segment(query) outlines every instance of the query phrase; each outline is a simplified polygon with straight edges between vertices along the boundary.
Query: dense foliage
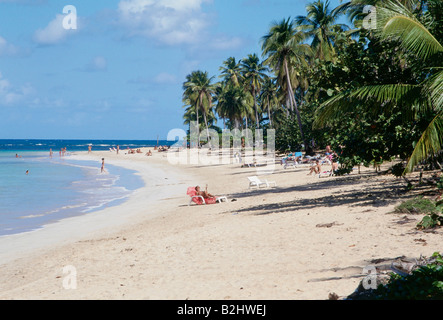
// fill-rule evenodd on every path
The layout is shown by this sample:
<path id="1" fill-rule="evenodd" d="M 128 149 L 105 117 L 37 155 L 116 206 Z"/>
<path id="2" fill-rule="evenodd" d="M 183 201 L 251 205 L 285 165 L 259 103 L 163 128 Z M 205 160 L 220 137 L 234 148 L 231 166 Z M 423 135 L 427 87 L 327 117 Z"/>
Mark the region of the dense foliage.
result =
<path id="1" fill-rule="evenodd" d="M 344 2 L 336 8 L 331 8 L 328 0 L 313 0 L 306 8 L 306 15 L 300 14 L 293 18 L 285 18 L 272 24 L 269 31 L 262 39 L 262 62 L 257 54 L 251 54 L 239 60 L 231 56 L 221 64 L 219 82 L 202 71 L 193 72 L 185 81 L 183 99 L 186 109 L 185 123 L 198 120 L 203 133 L 217 116 L 223 120 L 223 127 L 231 129 L 276 129 L 276 148 L 281 151 L 304 151 L 310 153 L 330 145 L 340 158 L 341 170 L 349 170 L 356 166 L 376 165 L 397 158 L 403 161 L 403 167 L 408 173 L 417 165 L 431 158 L 436 160 L 441 152 L 443 143 L 443 16 L 443 2 L 439 0 L 353 0 Z M 338 20 L 343 14 L 348 16 L 350 25 L 338 24 Z M 376 25 L 368 29 L 365 23 L 369 17 L 376 20 Z M 366 5 L 372 5 L 376 10 L 368 11 Z"/>

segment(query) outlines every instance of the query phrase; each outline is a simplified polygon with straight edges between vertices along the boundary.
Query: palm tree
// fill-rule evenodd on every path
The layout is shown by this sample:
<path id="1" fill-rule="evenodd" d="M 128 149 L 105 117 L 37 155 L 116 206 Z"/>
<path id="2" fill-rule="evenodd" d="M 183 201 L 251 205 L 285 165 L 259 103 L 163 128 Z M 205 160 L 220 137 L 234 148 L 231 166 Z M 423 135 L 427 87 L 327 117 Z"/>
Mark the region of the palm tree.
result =
<path id="1" fill-rule="evenodd" d="M 183 116 L 183 120 L 184 120 L 183 124 L 188 125 L 190 129 L 193 121 L 196 121 L 196 109 L 193 105 L 188 105 L 185 110 L 185 112 Z M 214 113 L 214 110 L 209 110 L 211 111 L 207 114 L 207 119 L 209 129 L 210 128 L 214 127 L 214 122 L 216 122 L 216 117 Z M 203 127 L 200 127 L 199 130 L 203 131 L 204 129 L 204 119 L 201 113 L 199 115 L 199 123 L 203 123 Z"/>
<path id="2" fill-rule="evenodd" d="M 240 129 L 240 126 L 243 122 L 243 118 L 246 117 L 246 127 L 247 125 L 247 116 L 251 113 L 252 109 L 252 97 L 249 92 L 244 90 L 242 87 L 231 84 L 224 84 L 221 88 L 218 97 L 218 103 L 216 108 L 217 112 L 221 117 L 229 119 L 236 129 Z"/>
<path id="3" fill-rule="evenodd" d="M 293 85 L 291 81 L 291 74 L 297 65 L 303 65 L 307 64 L 307 57 L 313 54 L 310 46 L 301 42 L 305 40 L 305 34 L 297 31 L 291 18 L 287 18 L 278 23 L 274 22 L 271 26 L 269 33 L 262 38 L 262 48 L 263 54 L 266 58 L 265 63 L 270 66 L 277 75 L 278 82 L 281 88 L 285 87 L 285 94 L 291 110 L 296 112 L 299 127 L 302 139 L 306 144 L 302 126 L 301 118 L 295 98 L 293 89 Z"/>
<path id="4" fill-rule="evenodd" d="M 243 73 L 244 81 L 245 86 L 249 89 L 254 101 L 253 105 L 255 112 L 256 126 L 258 130 L 260 121 L 257 103 L 257 95 L 261 88 L 265 78 L 268 77 L 266 73 L 269 69 L 260 61 L 259 57 L 255 54 L 249 54 L 247 58 L 241 61 L 241 65 Z"/>
<path id="5" fill-rule="evenodd" d="M 236 63 L 236 59 L 234 57 L 230 57 L 225 61 L 223 62 L 223 66 L 218 69 L 221 71 L 220 78 L 223 78 L 225 83 L 227 83 L 231 82 L 233 85 L 238 86 L 242 80 L 241 67 L 240 68 L 241 60 L 237 62 Z"/>
<path id="6" fill-rule="evenodd" d="M 279 101 L 277 93 L 277 88 L 275 80 L 269 77 L 267 77 L 263 85 L 262 90 L 260 96 L 261 103 L 264 108 L 266 107 L 269 121 L 269 125 L 271 129 L 272 127 L 272 113 L 271 111 L 275 110 L 278 106 L 279 105 Z"/>
<path id="7" fill-rule="evenodd" d="M 418 114 L 418 113 L 431 110 L 435 116 L 424 131 L 413 152 L 410 157 L 404 173 L 412 172 L 413 168 L 428 157 L 441 151 L 443 146 L 443 67 L 442 62 L 443 46 L 406 6 L 396 0 L 391 0 L 381 3 L 377 8 L 377 28 L 373 30 L 375 35 L 381 39 L 393 39 L 399 42 L 404 49 L 415 54 L 424 66 L 431 64 L 431 68 L 423 67 L 423 71 L 426 75 L 425 80 L 417 84 L 406 84 L 400 83 L 396 84 L 364 86 L 351 92 L 342 92 L 321 105 L 315 126 L 321 125 L 340 111 L 352 106 L 353 104 L 370 99 L 374 99 L 380 103 L 392 102 L 403 105 L 406 113 Z"/>
<path id="8" fill-rule="evenodd" d="M 184 96 L 184 101 L 188 101 L 196 110 L 196 114 L 197 128 L 199 128 L 199 112 L 202 112 L 206 128 L 207 135 L 208 141 L 210 141 L 208 123 L 207 119 L 207 115 L 211 112 L 212 108 L 212 96 L 215 91 L 215 85 L 211 83 L 214 77 L 209 77 L 207 72 L 199 71 L 195 71 L 186 77 L 187 81 L 183 84 L 184 91 L 183 98 Z"/>
<path id="9" fill-rule="evenodd" d="M 297 16 L 295 19 L 296 23 L 303 32 L 305 32 L 307 37 L 312 39 L 311 46 L 315 52 L 317 58 L 324 60 L 331 60 L 335 56 L 334 43 L 334 33 L 338 31 L 343 31 L 350 28 L 343 24 L 336 24 L 336 21 L 346 8 L 345 6 L 339 6 L 332 10 L 329 7 L 329 0 L 324 1 L 322 0 L 318 0 L 311 3 L 306 6 L 307 14 L 306 16 Z"/>

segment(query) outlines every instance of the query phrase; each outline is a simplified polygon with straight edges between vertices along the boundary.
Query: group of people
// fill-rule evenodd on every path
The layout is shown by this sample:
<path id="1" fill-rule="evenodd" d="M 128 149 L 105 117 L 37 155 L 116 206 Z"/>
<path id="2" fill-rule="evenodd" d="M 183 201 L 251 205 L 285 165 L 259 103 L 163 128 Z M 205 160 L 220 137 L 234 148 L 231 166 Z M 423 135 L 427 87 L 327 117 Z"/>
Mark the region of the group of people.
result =
<path id="1" fill-rule="evenodd" d="M 330 146 L 327 146 L 325 152 L 325 156 L 316 155 L 318 156 L 302 156 L 300 152 L 298 153 L 289 153 L 286 157 L 282 158 L 281 163 L 283 165 L 287 165 L 288 162 L 293 162 L 297 164 L 311 164 L 308 175 L 316 174 L 320 174 L 322 169 L 322 165 L 325 163 L 331 165 L 331 169 L 330 174 L 333 175 L 338 169 L 338 162 L 337 158 L 338 158 L 337 154 L 332 150 Z"/>
<path id="2" fill-rule="evenodd" d="M 134 149 L 130 149 L 128 146 L 128 154 L 131 154 L 142 153 L 141 149 L 139 149 L 139 148 L 135 150 Z"/>
<path id="3" fill-rule="evenodd" d="M 308 175 L 312 175 L 312 173 L 316 174 L 320 174 L 322 169 L 321 168 L 321 164 L 319 160 L 316 160 L 314 164 L 310 167 L 310 171 L 309 171 Z M 335 174 L 338 169 L 338 162 L 334 159 L 333 158 L 331 165 L 331 169 L 330 173 L 331 175 Z"/>
<path id="4" fill-rule="evenodd" d="M 333 151 L 332 150 L 330 146 L 326 147 L 325 157 L 322 161 L 322 162 L 326 161 L 327 162 L 331 165 L 331 170 L 329 174 L 334 175 L 338 169 L 338 167 L 337 154 Z M 322 164 L 319 159 L 316 159 L 314 163 L 311 166 L 308 175 L 312 175 L 312 173 L 316 174 L 320 174 L 321 172 L 321 166 Z"/>
<path id="5" fill-rule="evenodd" d="M 165 146 L 160 146 L 157 148 L 158 147 L 154 147 L 154 150 L 158 150 L 156 151 L 161 152 L 169 150 L 169 147 Z"/>

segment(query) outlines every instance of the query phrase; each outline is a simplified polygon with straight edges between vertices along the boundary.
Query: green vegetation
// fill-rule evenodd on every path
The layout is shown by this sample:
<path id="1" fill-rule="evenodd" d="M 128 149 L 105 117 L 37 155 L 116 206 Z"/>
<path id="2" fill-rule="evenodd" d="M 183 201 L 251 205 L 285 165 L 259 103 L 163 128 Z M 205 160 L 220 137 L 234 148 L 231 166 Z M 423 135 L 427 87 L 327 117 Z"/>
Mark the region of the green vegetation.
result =
<path id="1" fill-rule="evenodd" d="M 431 200 L 426 198 L 420 197 L 416 198 L 406 201 L 395 208 L 395 212 L 397 213 L 416 214 L 427 214 L 436 213 L 437 211 L 437 207 L 434 201 Z"/>
<path id="2" fill-rule="evenodd" d="M 392 274 L 387 285 L 381 285 L 375 290 L 368 292 L 364 295 L 364 299 L 371 300 L 443 300 L 443 259 L 440 253 L 435 253 L 432 257 L 434 261 L 428 265 L 422 266 L 412 272 L 412 274 L 405 276 L 401 276 L 396 274 Z"/>
<path id="3" fill-rule="evenodd" d="M 443 201 L 436 201 L 422 197 L 418 197 L 413 199 L 406 201 L 396 207 L 394 213 L 417 214 L 426 214 L 423 218 L 417 225 L 417 229 L 429 229 L 442 226 L 443 224 Z"/>
<path id="4" fill-rule="evenodd" d="M 314 0 L 306 6 L 306 12 L 293 18 L 285 17 L 272 23 L 268 33 L 261 38 L 262 55 L 253 53 L 239 60 L 232 56 L 221 63 L 219 81 L 202 71 L 196 71 L 189 75 L 184 84 L 183 102 L 186 109 L 185 122 L 197 121 L 202 133 L 215 124 L 217 118 L 222 119 L 224 129 L 276 129 L 276 148 L 281 151 L 305 151 L 309 154 L 328 145 L 338 154 L 342 173 L 350 172 L 354 166 L 378 167 L 385 161 L 397 159 L 402 163 L 391 170 L 397 177 L 412 172 L 417 165 L 439 164 L 442 158 L 443 130 L 443 2 L 439 0 L 358 0 L 343 1 L 337 8 L 331 8 L 328 0 Z M 344 16 L 348 17 L 349 25 L 337 23 Z"/>

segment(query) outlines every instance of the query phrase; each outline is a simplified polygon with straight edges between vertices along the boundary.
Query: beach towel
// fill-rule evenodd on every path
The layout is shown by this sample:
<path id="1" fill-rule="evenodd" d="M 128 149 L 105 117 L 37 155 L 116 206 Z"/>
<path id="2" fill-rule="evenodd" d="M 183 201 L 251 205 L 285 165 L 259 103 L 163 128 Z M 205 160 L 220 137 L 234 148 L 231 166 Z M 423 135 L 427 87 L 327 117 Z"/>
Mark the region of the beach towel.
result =
<path id="1" fill-rule="evenodd" d="M 204 201 L 206 203 L 203 203 L 203 201 L 201 197 L 197 197 L 196 198 L 197 192 L 196 193 L 195 187 L 188 187 L 187 194 L 188 195 L 191 197 L 196 197 L 194 198 L 191 200 L 198 205 L 209 204 L 215 204 L 217 199 L 215 197 L 211 198 L 205 198 Z"/>

